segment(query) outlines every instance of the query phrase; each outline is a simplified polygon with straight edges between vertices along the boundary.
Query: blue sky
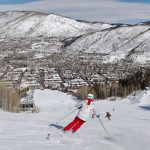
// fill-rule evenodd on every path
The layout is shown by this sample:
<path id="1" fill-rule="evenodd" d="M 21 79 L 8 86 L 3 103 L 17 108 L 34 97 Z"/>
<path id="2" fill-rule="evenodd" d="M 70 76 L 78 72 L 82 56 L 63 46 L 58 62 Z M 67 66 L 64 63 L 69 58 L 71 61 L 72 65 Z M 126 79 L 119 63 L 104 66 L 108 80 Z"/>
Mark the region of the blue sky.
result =
<path id="1" fill-rule="evenodd" d="M 150 0 L 0 0 L 0 12 L 7 11 L 15 11 L 13 10 L 22 11 L 33 11 L 44 12 L 49 14 L 51 13 L 58 14 L 64 16 L 65 16 L 78 20 L 97 21 L 101 22 L 116 23 L 130 23 L 132 24 L 146 21 L 150 21 Z"/>
<path id="2" fill-rule="evenodd" d="M 138 2 L 143 3 L 150 3 L 150 0 L 120 0 L 122 1 L 129 2 L 133 3 L 132 2 L 136 3 L 140 3 Z"/>
<path id="3" fill-rule="evenodd" d="M 0 0 L 0 4 L 4 5 L 5 4 L 16 4 L 27 3 L 37 1 L 41 1 L 39 0 Z M 131 2 L 138 3 L 150 3 L 150 0 L 120 0 L 121 1 L 128 2 L 133 3 Z M 118 1 L 119 1 L 119 0 L 118 0 Z"/>
<path id="4" fill-rule="evenodd" d="M 15 4 L 20 4 L 32 2 L 37 1 L 38 0 L 0 0 L 0 4 L 2 5 Z"/>

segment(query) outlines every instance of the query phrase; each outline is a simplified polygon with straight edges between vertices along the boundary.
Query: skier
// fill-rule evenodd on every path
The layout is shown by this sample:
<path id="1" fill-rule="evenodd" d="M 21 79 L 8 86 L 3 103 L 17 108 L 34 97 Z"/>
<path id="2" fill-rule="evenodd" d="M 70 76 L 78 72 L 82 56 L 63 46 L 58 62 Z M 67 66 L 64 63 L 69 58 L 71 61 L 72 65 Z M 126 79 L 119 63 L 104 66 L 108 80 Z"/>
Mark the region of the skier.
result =
<path id="1" fill-rule="evenodd" d="M 105 118 L 108 118 L 108 120 L 111 120 L 111 114 L 108 112 L 106 112 L 106 114 Z"/>
<path id="2" fill-rule="evenodd" d="M 95 113 L 93 104 L 94 98 L 93 94 L 88 94 L 87 98 L 86 103 L 77 103 L 76 107 L 80 110 L 79 111 L 77 115 L 72 122 L 71 122 L 66 126 L 63 128 L 63 132 L 71 130 L 72 132 L 73 133 L 77 131 L 81 126 L 82 124 L 86 122 L 90 115 L 90 114 L 92 110 L 92 117 L 97 116 L 95 117 L 100 117 L 98 116 L 100 115 Z"/>

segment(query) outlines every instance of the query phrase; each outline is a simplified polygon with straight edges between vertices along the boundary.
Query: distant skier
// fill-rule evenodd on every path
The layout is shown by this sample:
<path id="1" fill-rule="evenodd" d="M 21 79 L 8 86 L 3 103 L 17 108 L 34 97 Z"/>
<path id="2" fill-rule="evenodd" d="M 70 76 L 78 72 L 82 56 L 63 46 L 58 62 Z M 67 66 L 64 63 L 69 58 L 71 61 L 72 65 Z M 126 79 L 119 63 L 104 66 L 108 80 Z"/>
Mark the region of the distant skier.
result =
<path id="1" fill-rule="evenodd" d="M 82 103 L 82 102 L 77 104 L 76 106 L 79 110 L 78 114 L 77 115 L 72 122 L 71 122 L 66 126 L 63 128 L 63 132 L 71 130 L 72 132 L 73 133 L 77 131 L 81 126 L 82 124 L 86 122 L 90 115 L 90 114 L 92 110 L 92 117 L 96 115 L 96 117 L 100 117 L 98 116 L 100 115 L 95 113 L 93 104 L 94 98 L 93 94 L 88 94 L 87 98 L 86 103 Z"/>
<path id="2" fill-rule="evenodd" d="M 108 118 L 108 120 L 111 120 L 111 114 L 108 112 L 106 112 L 106 114 L 105 118 Z"/>

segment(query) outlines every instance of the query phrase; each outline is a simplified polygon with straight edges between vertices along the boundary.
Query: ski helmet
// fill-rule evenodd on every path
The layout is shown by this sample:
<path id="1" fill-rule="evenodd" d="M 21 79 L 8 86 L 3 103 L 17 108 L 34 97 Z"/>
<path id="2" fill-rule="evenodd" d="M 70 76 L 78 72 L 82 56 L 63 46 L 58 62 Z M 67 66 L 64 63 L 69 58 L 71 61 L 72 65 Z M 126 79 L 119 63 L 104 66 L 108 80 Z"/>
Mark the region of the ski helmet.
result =
<path id="1" fill-rule="evenodd" d="M 94 98 L 93 94 L 88 94 L 87 98 L 91 99 L 95 99 Z"/>

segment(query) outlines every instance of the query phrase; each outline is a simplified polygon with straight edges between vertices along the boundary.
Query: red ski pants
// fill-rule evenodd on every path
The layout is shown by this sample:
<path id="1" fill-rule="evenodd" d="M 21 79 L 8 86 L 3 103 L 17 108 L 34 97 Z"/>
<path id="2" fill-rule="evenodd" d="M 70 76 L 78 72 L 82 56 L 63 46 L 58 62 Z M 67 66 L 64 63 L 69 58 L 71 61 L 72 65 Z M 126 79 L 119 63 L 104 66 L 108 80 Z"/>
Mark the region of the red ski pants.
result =
<path id="1" fill-rule="evenodd" d="M 71 122 L 65 127 L 64 126 L 64 131 L 67 131 L 71 129 L 74 131 L 72 132 L 76 132 L 81 126 L 85 121 L 82 120 L 76 116 L 74 120 Z"/>

